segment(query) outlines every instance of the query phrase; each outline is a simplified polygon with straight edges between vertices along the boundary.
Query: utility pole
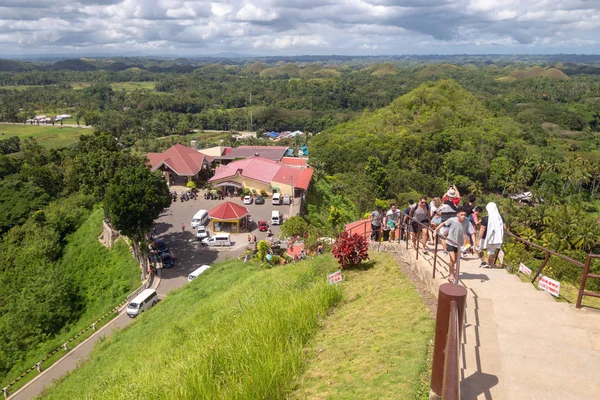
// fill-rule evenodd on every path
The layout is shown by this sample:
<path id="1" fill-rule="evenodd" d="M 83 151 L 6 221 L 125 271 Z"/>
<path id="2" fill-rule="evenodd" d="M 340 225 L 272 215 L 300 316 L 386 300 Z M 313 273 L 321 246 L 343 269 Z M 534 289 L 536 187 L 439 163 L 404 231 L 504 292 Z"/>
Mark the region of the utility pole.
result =
<path id="1" fill-rule="evenodd" d="M 249 127 L 248 131 L 252 131 L 253 123 L 252 106 L 252 94 L 250 91 L 250 102 L 249 100 L 250 108 L 250 129 Z"/>

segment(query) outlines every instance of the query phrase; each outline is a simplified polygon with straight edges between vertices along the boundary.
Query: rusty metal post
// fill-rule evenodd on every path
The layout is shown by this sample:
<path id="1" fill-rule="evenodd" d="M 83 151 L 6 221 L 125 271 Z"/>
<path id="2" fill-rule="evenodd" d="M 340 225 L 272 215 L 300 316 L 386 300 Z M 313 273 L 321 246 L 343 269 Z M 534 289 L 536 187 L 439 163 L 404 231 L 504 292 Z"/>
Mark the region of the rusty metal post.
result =
<path id="1" fill-rule="evenodd" d="M 591 262 L 591 258 L 589 254 L 586 259 L 585 265 L 583 270 L 581 282 L 579 290 L 576 304 L 576 308 L 579 309 L 581 308 L 583 294 L 585 290 L 585 285 Z"/>
<path id="2" fill-rule="evenodd" d="M 406 250 L 408 250 L 409 246 L 409 239 L 410 241 L 409 235 L 408 228 L 412 222 L 411 220 L 410 222 L 411 217 L 408 215 L 407 214 L 406 219 L 408 221 L 406 224 L 406 228 L 404 229 L 404 233 L 406 241 Z"/>
<path id="3" fill-rule="evenodd" d="M 459 342 L 462 338 L 463 325 L 467 293 L 466 287 L 454 284 L 447 283 L 440 285 L 438 296 L 438 301 L 436 321 L 433 360 L 432 364 L 431 391 L 434 396 L 442 396 L 445 358 L 445 351 L 449 325 L 451 301 L 455 301 L 458 308 L 458 318 Z"/>
<path id="4" fill-rule="evenodd" d="M 438 235 L 434 233 L 435 237 L 434 253 L 433 270 L 432 277 L 435 278 L 436 274 L 437 255 L 438 247 Z"/>
<path id="5" fill-rule="evenodd" d="M 538 277 L 543 269 L 546 265 L 551 255 L 551 253 L 547 251 L 546 254 L 545 260 L 544 261 L 532 279 L 531 281 L 533 284 Z"/>
<path id="6" fill-rule="evenodd" d="M 445 360 L 443 380 L 442 399 L 447 400 L 460 400 L 460 338 L 460 323 L 458 313 L 458 307 L 456 301 L 450 302 L 450 316 L 445 355 Z"/>
<path id="7" fill-rule="evenodd" d="M 420 235 L 416 234 L 418 233 L 413 233 L 414 236 L 415 234 L 416 240 L 416 260 L 418 260 L 419 254 L 419 249 Z M 418 230 L 420 234 L 420 227 L 418 224 Z"/>

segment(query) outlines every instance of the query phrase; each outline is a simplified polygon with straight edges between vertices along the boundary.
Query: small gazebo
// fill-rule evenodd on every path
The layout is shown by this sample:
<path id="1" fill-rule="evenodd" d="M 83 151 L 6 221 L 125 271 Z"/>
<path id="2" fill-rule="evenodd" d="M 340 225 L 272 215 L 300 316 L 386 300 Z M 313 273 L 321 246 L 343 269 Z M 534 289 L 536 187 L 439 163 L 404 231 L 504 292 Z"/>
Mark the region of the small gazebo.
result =
<path id="1" fill-rule="evenodd" d="M 238 233 L 248 229 L 249 212 L 247 208 L 229 201 L 227 201 L 208 211 L 211 220 L 210 224 L 213 232 L 223 232 Z"/>

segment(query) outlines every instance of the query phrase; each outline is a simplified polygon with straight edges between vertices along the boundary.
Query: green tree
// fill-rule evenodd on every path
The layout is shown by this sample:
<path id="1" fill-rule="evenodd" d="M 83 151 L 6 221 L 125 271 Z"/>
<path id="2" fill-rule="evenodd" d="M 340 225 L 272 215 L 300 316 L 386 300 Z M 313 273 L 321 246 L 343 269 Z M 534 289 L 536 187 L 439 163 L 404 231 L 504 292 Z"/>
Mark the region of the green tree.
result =
<path id="1" fill-rule="evenodd" d="M 140 263 L 145 262 L 147 245 L 146 237 L 150 232 L 155 220 L 165 208 L 170 205 L 171 199 L 168 186 L 163 178 L 157 174 L 151 172 L 148 168 L 139 166 L 130 166 L 115 175 L 106 192 L 104 203 L 104 207 L 112 225 L 122 233 L 131 239 L 134 254 Z"/>
<path id="2" fill-rule="evenodd" d="M 286 220 L 281 227 L 281 236 L 286 237 L 303 236 L 307 232 L 308 226 L 307 222 L 300 216 L 292 216 Z"/>

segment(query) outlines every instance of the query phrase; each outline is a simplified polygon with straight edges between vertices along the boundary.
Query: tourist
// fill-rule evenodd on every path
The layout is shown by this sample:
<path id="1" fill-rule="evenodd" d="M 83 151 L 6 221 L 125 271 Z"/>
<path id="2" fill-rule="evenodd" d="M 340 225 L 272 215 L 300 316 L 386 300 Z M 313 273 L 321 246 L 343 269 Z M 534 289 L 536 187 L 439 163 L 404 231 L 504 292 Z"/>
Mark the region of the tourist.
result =
<path id="1" fill-rule="evenodd" d="M 430 219 L 429 212 L 429 207 L 426 196 L 422 196 L 416 206 L 413 209 L 412 207 L 410 216 L 412 221 L 410 230 L 412 233 L 413 246 L 416 248 L 419 237 L 420 232 L 422 236 L 423 246 L 423 253 L 427 254 L 426 246 L 428 234 L 428 228 Z"/>
<path id="2" fill-rule="evenodd" d="M 184 231 L 185 233 L 185 223 L 182 223 L 181 228 L 183 233 Z"/>
<path id="3" fill-rule="evenodd" d="M 378 206 L 376 210 L 369 215 L 369 219 L 371 224 L 371 232 L 370 239 L 377 242 L 380 240 L 381 230 L 381 224 L 384 217 L 383 208 L 382 206 Z"/>
<path id="4" fill-rule="evenodd" d="M 459 207 L 458 206 L 460 202 L 460 194 L 458 190 L 455 185 L 452 185 L 448 190 L 444 196 L 443 195 L 442 201 L 445 202 L 449 200 L 453 203 L 455 207 Z"/>
<path id="5" fill-rule="evenodd" d="M 493 201 L 487 204 L 486 208 L 488 215 L 482 218 L 480 230 L 479 232 L 480 242 L 479 250 L 481 251 L 480 256 L 482 260 L 480 267 L 485 268 L 492 268 L 496 266 L 494 264 L 496 252 L 500 250 L 503 243 L 503 239 L 504 231 L 507 229 L 502 216 L 499 212 L 497 206 Z M 483 258 L 483 251 L 480 250 L 486 250 L 488 254 L 488 258 L 487 263 Z"/>
<path id="6" fill-rule="evenodd" d="M 411 210 L 414 206 L 414 200 L 410 199 L 407 201 L 408 206 L 403 212 L 400 230 L 400 239 L 403 240 L 408 240 L 408 229 L 409 217 Z"/>
<path id="7" fill-rule="evenodd" d="M 450 189 L 446 195 L 442 198 L 445 199 L 439 209 L 442 224 L 448 220 L 452 218 L 456 217 L 458 210 L 454 199 L 457 197 L 448 197 L 448 195 L 452 196 L 456 196 L 456 192 Z M 448 254 L 445 237 L 447 236 L 448 232 L 448 228 L 443 228 L 440 232 L 441 239 L 443 251 L 444 255 Z"/>
<path id="8" fill-rule="evenodd" d="M 397 208 L 395 203 L 390 204 L 390 210 L 386 213 L 385 222 L 386 227 L 383 229 L 387 229 L 389 232 L 389 240 L 394 242 L 395 238 L 395 233 L 399 223 L 401 214 Z"/>
<path id="9" fill-rule="evenodd" d="M 450 272 L 448 280 L 451 284 L 459 281 L 455 275 L 456 263 L 459 255 L 458 253 L 464 242 L 464 236 L 469 235 L 474 239 L 475 230 L 472 224 L 466 218 L 467 210 L 464 208 L 459 209 L 456 217 L 453 217 L 445 221 L 436 228 L 436 232 L 445 227 L 448 231 L 447 234 L 447 238 L 449 242 L 446 246 L 447 251 L 450 255 Z"/>
<path id="10" fill-rule="evenodd" d="M 249 246 L 251 244 L 252 240 L 252 238 L 250 234 L 249 234 L 247 238 Z"/>
<path id="11" fill-rule="evenodd" d="M 430 203 L 430 228 L 433 230 L 442 222 L 441 217 L 441 208 L 442 202 L 439 197 L 434 197 Z M 432 241 L 436 240 L 432 235 L 431 240 Z"/>

